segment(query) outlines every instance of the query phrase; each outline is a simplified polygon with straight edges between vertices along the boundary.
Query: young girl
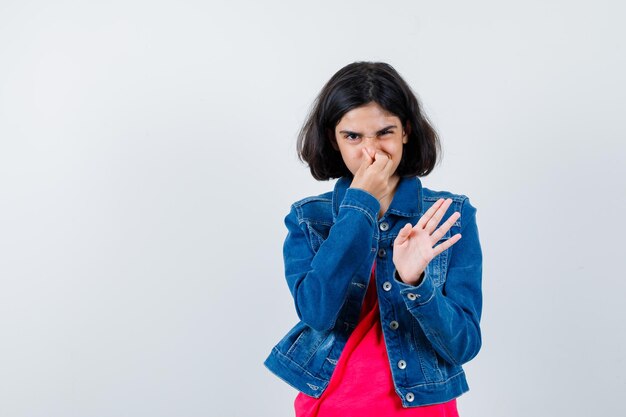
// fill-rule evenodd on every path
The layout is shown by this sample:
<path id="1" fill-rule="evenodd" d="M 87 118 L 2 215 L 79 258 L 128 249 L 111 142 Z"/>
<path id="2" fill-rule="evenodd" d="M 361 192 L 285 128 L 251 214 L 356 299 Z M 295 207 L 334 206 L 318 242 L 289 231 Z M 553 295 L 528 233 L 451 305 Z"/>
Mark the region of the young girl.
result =
<path id="1" fill-rule="evenodd" d="M 476 220 L 476 210 L 465 195 L 425 188 L 419 179 L 433 170 L 440 147 L 436 133 L 426 119 L 411 88 L 389 64 L 357 61 L 339 70 L 322 89 L 298 138 L 299 157 L 308 163 L 313 177 L 319 180 L 338 178 L 333 191 L 295 201 L 284 221 L 289 232 L 284 242 L 285 275 L 300 320 L 274 348 L 265 362 L 269 370 L 300 391 L 295 401 L 296 417 L 401 416 L 458 416 L 455 398 L 469 390 L 462 365 L 476 356 L 482 344 L 480 331 L 482 256 Z"/>

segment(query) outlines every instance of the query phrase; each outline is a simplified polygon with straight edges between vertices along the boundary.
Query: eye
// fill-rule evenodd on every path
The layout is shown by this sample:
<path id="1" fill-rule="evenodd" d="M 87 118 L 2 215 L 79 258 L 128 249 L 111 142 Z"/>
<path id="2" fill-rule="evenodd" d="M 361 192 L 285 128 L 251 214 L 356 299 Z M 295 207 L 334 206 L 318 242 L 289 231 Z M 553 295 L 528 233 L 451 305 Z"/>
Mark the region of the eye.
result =
<path id="1" fill-rule="evenodd" d="M 355 133 L 348 133 L 343 136 L 349 141 L 355 141 L 359 139 L 359 135 Z"/>
<path id="2" fill-rule="evenodd" d="M 380 136 L 388 136 L 393 134 L 393 130 L 385 130 L 381 132 L 380 131 Z"/>

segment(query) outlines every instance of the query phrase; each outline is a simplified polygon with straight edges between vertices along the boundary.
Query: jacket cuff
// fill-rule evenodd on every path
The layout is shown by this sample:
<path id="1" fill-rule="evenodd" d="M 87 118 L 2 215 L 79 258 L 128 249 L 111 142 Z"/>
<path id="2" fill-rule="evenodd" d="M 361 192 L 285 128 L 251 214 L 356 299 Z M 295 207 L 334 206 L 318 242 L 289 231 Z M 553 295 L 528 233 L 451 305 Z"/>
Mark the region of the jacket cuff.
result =
<path id="1" fill-rule="evenodd" d="M 369 216 L 374 224 L 377 222 L 378 214 L 380 207 L 379 201 L 371 194 L 361 189 L 355 188 L 348 188 L 340 205 L 339 209 L 340 211 L 344 208 L 354 209 L 360 211 Z"/>
<path id="2" fill-rule="evenodd" d="M 435 296 L 435 286 L 429 273 L 425 271 L 421 282 L 416 287 L 405 283 L 400 280 L 396 270 L 394 268 L 394 277 L 400 289 L 400 294 L 406 305 L 409 310 L 420 306 L 429 302 Z"/>

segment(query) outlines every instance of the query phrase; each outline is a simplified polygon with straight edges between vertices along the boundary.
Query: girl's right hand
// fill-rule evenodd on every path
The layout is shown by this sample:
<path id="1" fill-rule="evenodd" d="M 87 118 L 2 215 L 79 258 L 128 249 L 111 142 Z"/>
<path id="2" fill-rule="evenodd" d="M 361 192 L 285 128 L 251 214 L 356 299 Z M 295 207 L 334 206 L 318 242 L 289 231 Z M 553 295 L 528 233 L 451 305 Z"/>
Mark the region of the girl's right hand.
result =
<path id="1" fill-rule="evenodd" d="M 457 233 L 438 245 L 434 246 L 454 224 L 462 214 L 456 210 L 440 227 L 437 227 L 451 204 L 453 200 L 440 198 L 425 212 L 414 227 L 410 222 L 406 224 L 399 232 L 393 243 L 393 262 L 401 280 L 410 285 L 419 285 L 422 274 L 432 259 L 461 239 L 461 234 Z"/>
<path id="2" fill-rule="evenodd" d="M 385 153 L 378 151 L 371 157 L 365 148 L 361 148 L 364 158 L 351 183 L 350 188 L 359 188 L 373 195 L 379 201 L 391 192 L 392 188 L 389 181 L 392 175 L 393 163 L 389 155 Z"/>

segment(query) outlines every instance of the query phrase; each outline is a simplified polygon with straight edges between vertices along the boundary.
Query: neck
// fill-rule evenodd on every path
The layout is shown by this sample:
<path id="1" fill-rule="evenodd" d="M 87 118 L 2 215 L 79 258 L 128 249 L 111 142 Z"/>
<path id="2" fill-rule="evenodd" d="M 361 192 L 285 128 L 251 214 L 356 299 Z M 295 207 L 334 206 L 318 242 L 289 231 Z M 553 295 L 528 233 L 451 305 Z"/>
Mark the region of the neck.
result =
<path id="1" fill-rule="evenodd" d="M 391 203 L 399 182 L 400 177 L 394 174 L 389 180 L 390 192 L 384 196 L 379 200 L 380 206 L 380 210 L 378 214 L 378 218 L 381 218 L 385 214 Z"/>

